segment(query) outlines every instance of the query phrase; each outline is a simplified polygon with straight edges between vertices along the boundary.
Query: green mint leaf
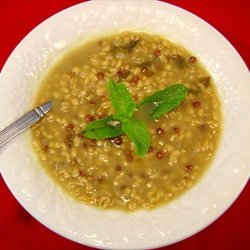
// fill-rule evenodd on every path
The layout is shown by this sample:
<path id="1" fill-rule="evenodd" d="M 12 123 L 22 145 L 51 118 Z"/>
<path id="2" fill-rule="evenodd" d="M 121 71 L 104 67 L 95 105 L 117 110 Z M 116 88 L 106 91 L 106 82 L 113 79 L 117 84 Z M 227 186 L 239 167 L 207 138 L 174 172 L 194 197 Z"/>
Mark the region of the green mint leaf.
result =
<path id="1" fill-rule="evenodd" d="M 145 98 L 138 106 L 139 107 L 147 103 L 156 103 L 156 104 L 164 102 L 172 103 L 172 104 L 174 107 L 173 108 L 177 107 L 185 98 L 188 91 L 187 87 L 186 87 L 182 84 L 175 84 L 170 86 L 169 86 L 164 89 L 157 92 Z M 175 106 L 175 103 L 179 103 L 177 104 Z"/>
<path id="2" fill-rule="evenodd" d="M 114 119 L 125 120 L 123 119 L 131 118 L 134 112 L 136 106 L 129 91 L 123 83 L 115 83 L 113 80 L 109 80 L 108 85 L 108 90 L 110 99 L 113 106 L 116 112 L 117 113 L 113 115 Z"/>
<path id="3" fill-rule="evenodd" d="M 82 132 L 85 137 L 93 139 L 101 139 L 110 138 L 122 135 L 123 134 L 123 130 L 122 129 L 121 124 L 119 124 L 116 126 L 111 123 L 115 120 L 114 119 L 112 115 L 101 119 L 90 122 L 85 128 Z"/>
<path id="4" fill-rule="evenodd" d="M 157 119 L 159 118 L 166 113 L 167 113 L 180 105 L 183 100 L 184 99 L 179 99 L 178 103 L 176 100 L 167 102 L 160 103 L 156 108 L 152 111 L 151 116 L 153 119 Z"/>
<path id="5" fill-rule="evenodd" d="M 147 103 L 155 103 L 157 106 L 153 111 L 151 114 L 152 118 L 156 119 L 168 112 L 179 106 L 184 100 L 187 94 L 188 90 L 183 84 L 176 84 L 169 86 L 164 89 L 157 92 L 147 97 L 138 105 L 139 107 Z"/>
<path id="6" fill-rule="evenodd" d="M 125 134 L 126 133 L 129 138 L 133 143 L 135 145 L 136 153 L 140 156 L 142 157 L 147 154 L 149 148 L 150 142 L 150 135 L 147 127 L 145 123 L 141 121 L 133 119 L 131 119 L 122 123 L 122 127 Z"/>

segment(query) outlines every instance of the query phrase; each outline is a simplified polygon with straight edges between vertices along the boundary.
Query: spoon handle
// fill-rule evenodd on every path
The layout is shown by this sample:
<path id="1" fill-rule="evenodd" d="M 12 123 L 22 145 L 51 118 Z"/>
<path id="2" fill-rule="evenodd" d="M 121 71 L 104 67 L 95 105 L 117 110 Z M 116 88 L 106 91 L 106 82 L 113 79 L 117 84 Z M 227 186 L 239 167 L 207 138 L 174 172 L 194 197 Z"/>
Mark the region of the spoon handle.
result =
<path id="1" fill-rule="evenodd" d="M 48 112 L 49 112 L 52 107 L 52 101 L 50 101 L 30 111 L 11 124 L 0 132 L 0 147 L 2 146 L 17 135 L 38 121 Z"/>

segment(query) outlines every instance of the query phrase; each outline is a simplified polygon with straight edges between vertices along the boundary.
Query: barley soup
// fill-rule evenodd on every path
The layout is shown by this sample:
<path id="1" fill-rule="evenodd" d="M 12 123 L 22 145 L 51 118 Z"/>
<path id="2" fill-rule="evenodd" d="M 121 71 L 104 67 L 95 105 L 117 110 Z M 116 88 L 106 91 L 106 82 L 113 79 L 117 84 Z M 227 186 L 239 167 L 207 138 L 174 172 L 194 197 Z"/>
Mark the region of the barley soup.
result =
<path id="1" fill-rule="evenodd" d="M 221 121 L 220 102 L 212 79 L 196 57 L 182 47 L 154 34 L 139 32 L 122 32 L 94 40 L 71 50 L 54 64 L 42 81 L 34 101 L 34 107 L 52 99 L 54 106 L 47 116 L 32 127 L 32 144 L 42 165 L 61 187 L 69 194 L 81 202 L 95 205 L 101 208 L 115 208 L 131 211 L 135 211 L 142 208 L 154 208 L 160 204 L 164 204 L 190 188 L 199 180 L 213 159 L 221 132 Z M 135 117 L 142 120 L 146 123 L 150 133 L 150 145 L 147 155 L 142 158 L 134 153 L 134 145 L 126 135 L 102 140 L 95 140 L 84 137 L 82 132 L 86 125 L 93 121 L 115 113 L 108 96 L 107 83 L 110 79 L 124 83 L 136 103 L 153 93 L 175 83 L 183 83 L 188 89 L 188 93 L 184 102 L 178 107 L 156 120 L 149 117 L 148 113 L 152 109 L 152 105 L 146 105 L 135 112 Z"/>

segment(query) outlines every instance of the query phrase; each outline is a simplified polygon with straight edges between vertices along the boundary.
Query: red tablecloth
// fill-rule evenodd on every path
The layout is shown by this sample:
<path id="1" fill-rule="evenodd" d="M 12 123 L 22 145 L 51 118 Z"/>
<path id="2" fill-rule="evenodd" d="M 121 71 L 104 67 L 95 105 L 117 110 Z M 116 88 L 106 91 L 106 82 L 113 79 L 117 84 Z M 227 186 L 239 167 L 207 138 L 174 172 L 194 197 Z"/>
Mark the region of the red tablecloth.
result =
<path id="1" fill-rule="evenodd" d="M 61 237 L 52 232 L 35 220 L 19 205 L 6 186 L 0 176 L 0 249 L 4 250 L 13 249 L 58 249 L 62 250 L 93 249 L 88 247 L 82 246 Z M 249 199 L 250 195 L 250 182 L 240 196 L 227 212 L 211 225 L 201 232 L 190 238 L 166 248 L 170 250 L 179 249 L 185 249 L 202 250 L 211 249 L 250 249 L 249 233 L 250 217 L 250 203 Z M 1 0 L 0 5 L 0 70 L 12 51 L 25 35 L 41 22 L 58 11 L 84 1 L 76 0 Z M 250 0 L 220 0 L 216 1 L 208 0 L 171 0 L 166 2 L 174 4 L 190 11 L 204 19 L 216 28 L 233 44 L 247 64 L 250 68 L 250 55 L 249 51 L 250 45 L 249 32 L 249 18 Z"/>

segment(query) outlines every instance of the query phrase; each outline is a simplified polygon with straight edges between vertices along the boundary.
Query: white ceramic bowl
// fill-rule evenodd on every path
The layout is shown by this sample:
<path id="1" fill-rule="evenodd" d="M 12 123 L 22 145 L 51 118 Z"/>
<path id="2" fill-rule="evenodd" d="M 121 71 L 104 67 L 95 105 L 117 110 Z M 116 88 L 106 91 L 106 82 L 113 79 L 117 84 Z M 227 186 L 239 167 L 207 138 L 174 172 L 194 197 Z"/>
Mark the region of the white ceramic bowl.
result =
<path id="1" fill-rule="evenodd" d="M 212 165 L 198 184 L 178 199 L 167 205 L 152 211 L 142 211 L 130 214 L 119 212 L 98 210 L 92 207 L 77 202 L 63 193 L 46 175 L 36 159 L 29 140 L 29 131 L 25 132 L 0 150 L 0 158 L 1 174 L 12 192 L 25 209 L 39 221 L 50 229 L 67 238 L 80 243 L 98 248 L 113 249 L 141 249 L 158 247 L 179 241 L 199 231 L 208 225 L 221 215 L 232 203 L 241 191 L 249 177 L 250 143 L 250 135 L 248 110 L 250 106 L 250 82 L 248 69 L 236 51 L 224 37 L 207 23 L 190 13 L 181 9 L 168 4 L 156 1 L 90 1 L 67 9 L 53 16 L 41 24 L 25 37 L 10 56 L 1 73 L 0 124 L 2 129 L 30 108 L 32 98 L 45 71 L 55 58 L 67 51 L 70 46 L 77 42 L 83 42 L 91 37 L 124 29 L 149 31 L 161 34 L 192 51 L 206 67 L 215 80 L 222 103 L 223 111 L 224 127 L 220 146 Z"/>

